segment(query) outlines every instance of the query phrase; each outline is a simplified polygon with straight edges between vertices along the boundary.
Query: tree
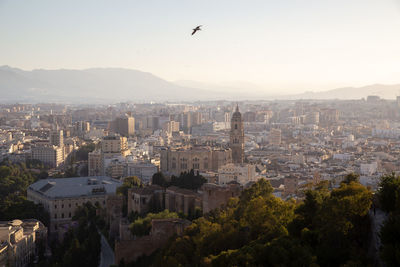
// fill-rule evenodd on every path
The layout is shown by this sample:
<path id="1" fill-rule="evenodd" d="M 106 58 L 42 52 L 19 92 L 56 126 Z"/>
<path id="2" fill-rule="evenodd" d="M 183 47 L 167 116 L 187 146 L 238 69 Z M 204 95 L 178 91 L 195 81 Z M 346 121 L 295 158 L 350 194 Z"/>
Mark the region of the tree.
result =
<path id="1" fill-rule="evenodd" d="M 159 172 L 155 173 L 152 177 L 152 184 L 158 185 L 163 187 L 167 187 L 169 183 L 168 182 L 165 177 L 161 172 Z"/>
<path id="2" fill-rule="evenodd" d="M 171 179 L 170 185 L 188 189 L 192 190 L 196 190 L 200 188 L 203 184 L 207 182 L 207 180 L 197 172 L 197 174 L 195 174 L 193 168 L 189 173 L 185 172 L 181 173 L 180 177 L 172 176 Z"/>
<path id="3" fill-rule="evenodd" d="M 393 172 L 392 174 L 382 176 L 381 181 L 379 185 L 378 196 L 381 207 L 383 211 L 390 212 L 399 211 L 400 209 L 400 176 L 396 176 Z"/>
<path id="4" fill-rule="evenodd" d="M 351 174 L 346 175 L 343 181 L 341 182 L 343 183 L 350 184 L 352 182 L 359 182 L 359 176 L 360 178 L 359 174 L 353 173 L 349 173 Z"/>
<path id="5" fill-rule="evenodd" d="M 78 226 L 69 230 L 65 235 L 62 243 L 55 246 L 53 246 L 53 255 L 51 259 L 50 266 L 60 266 L 65 267 L 69 266 L 84 267 L 97 267 L 100 261 L 101 243 L 101 237 L 98 231 L 97 226 L 101 219 L 96 214 L 96 207 L 89 202 L 77 208 L 73 220 L 78 222 Z"/>
<path id="6" fill-rule="evenodd" d="M 48 225 L 48 215 L 42 206 L 34 204 L 34 203 L 26 199 L 26 191 L 29 185 L 39 179 L 40 173 L 38 174 L 29 170 L 25 164 L 13 164 L 7 161 L 3 161 L 0 165 L 0 218 L 3 220 L 24 219 L 29 219 L 33 218 L 41 221 L 46 225 Z"/>
<path id="7" fill-rule="evenodd" d="M 326 186 L 322 185 L 316 190 L 310 190 L 305 193 L 305 201 L 296 204 L 293 200 L 284 201 L 272 195 L 272 188 L 268 181 L 262 179 L 243 191 L 240 198 L 234 198 L 223 208 L 212 211 L 206 215 L 193 221 L 181 237 L 177 237 L 164 247 L 154 265 L 163 264 L 170 266 L 196 266 L 200 265 L 211 266 L 342 266 L 367 266 L 372 263 L 368 258 L 368 233 L 370 229 L 368 213 L 371 204 L 372 192 L 350 176 L 348 181 L 341 184 L 340 187 L 329 192 Z"/>
<path id="8" fill-rule="evenodd" d="M 392 174 L 382 176 L 378 193 L 378 197 L 382 210 L 386 211 L 389 215 L 382 227 L 380 233 L 382 245 L 381 256 L 385 263 L 389 266 L 400 266 L 400 176 L 396 176 L 393 172 Z"/>
<path id="9" fill-rule="evenodd" d="M 96 146 L 95 145 L 94 143 L 90 143 L 90 144 L 85 145 L 79 148 L 75 153 L 75 160 L 80 161 L 87 161 L 88 159 L 88 154 L 93 151 L 94 151 Z"/>
<path id="10" fill-rule="evenodd" d="M 157 213 L 150 213 L 145 216 L 147 217 L 136 219 L 130 226 L 131 231 L 134 236 L 142 236 L 147 235 L 150 233 L 151 229 L 151 221 L 154 219 L 178 218 L 180 217 L 177 213 L 168 211 L 169 210 L 164 210 L 164 211 Z"/>
<path id="11" fill-rule="evenodd" d="M 122 196 L 127 196 L 128 189 L 135 187 L 140 187 L 142 186 L 142 182 L 141 181 L 138 177 L 134 176 L 129 176 L 131 177 L 127 177 L 123 178 L 123 182 L 122 186 L 118 187 L 117 190 L 117 194 L 124 195 Z"/>
<path id="12" fill-rule="evenodd" d="M 384 223 L 381 229 L 380 234 L 381 241 L 383 245 L 381 252 L 381 257 L 384 262 L 389 266 L 400 266 L 400 214 L 391 214 L 388 218 Z"/>

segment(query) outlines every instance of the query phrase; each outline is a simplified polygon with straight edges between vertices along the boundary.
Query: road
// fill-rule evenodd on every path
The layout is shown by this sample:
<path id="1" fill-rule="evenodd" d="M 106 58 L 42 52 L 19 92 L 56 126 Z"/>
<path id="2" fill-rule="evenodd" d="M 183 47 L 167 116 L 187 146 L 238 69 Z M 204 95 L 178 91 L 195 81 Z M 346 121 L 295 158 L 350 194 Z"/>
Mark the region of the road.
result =
<path id="1" fill-rule="evenodd" d="M 114 253 L 104 236 L 100 233 L 101 235 L 101 258 L 100 262 L 99 267 L 108 267 L 115 264 L 114 261 Z"/>

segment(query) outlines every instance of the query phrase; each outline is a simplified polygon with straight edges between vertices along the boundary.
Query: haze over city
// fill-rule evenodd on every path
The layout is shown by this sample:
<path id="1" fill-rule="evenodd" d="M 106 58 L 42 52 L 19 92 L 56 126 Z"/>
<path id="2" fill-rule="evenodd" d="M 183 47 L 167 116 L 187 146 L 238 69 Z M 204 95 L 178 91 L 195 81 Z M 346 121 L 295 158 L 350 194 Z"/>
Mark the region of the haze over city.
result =
<path id="1" fill-rule="evenodd" d="M 0 0 L 0 267 L 95 267 L 258 266 L 287 267 L 400 266 L 400 0 L 246 0 L 112 0 Z"/>
<path id="2" fill-rule="evenodd" d="M 0 44 L 0 64 L 26 70 L 39 69 L 81 69 L 101 67 L 125 68 L 148 72 L 169 81 L 193 85 L 198 82 L 227 91 L 245 85 L 255 93 L 280 94 L 290 94 L 308 91 L 320 91 L 342 87 L 400 83 L 400 36 L 400 5 L 398 0 L 306 1 L 199 1 L 98 1 L 13 1 L 1 0 L 0 5 L 0 30 L 2 37 Z M 203 31 L 191 36 L 191 28 L 203 24 Z"/>

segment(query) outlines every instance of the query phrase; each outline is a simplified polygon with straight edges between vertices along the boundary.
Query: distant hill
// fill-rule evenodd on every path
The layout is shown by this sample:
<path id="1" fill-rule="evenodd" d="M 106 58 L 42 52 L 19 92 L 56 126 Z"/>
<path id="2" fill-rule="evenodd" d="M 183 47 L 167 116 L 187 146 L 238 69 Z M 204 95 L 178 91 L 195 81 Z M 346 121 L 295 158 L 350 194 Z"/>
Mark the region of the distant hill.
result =
<path id="1" fill-rule="evenodd" d="M 21 102 L 25 103 L 46 102 L 93 103 L 109 103 L 123 101 L 147 102 L 152 101 L 178 101 L 225 100 L 288 99 L 360 99 L 372 94 L 388 99 L 393 99 L 400 94 L 400 85 L 386 85 L 376 84 L 358 88 L 348 87 L 319 92 L 310 92 L 294 95 L 283 95 L 281 91 L 274 96 L 270 90 L 264 90 L 259 86 L 248 83 L 238 83 L 215 85 L 191 81 L 168 82 L 150 73 L 135 70 L 116 68 L 96 68 L 81 70 L 70 70 L 66 69 L 52 70 L 39 69 L 27 71 L 3 65 L 0 69 L 0 102 Z"/>
<path id="2" fill-rule="evenodd" d="M 358 99 L 365 98 L 370 95 L 376 95 L 382 98 L 387 99 L 394 99 L 398 96 L 400 96 L 400 84 L 392 85 L 375 84 L 362 87 L 348 87 L 319 92 L 307 92 L 300 94 L 288 96 L 288 99 L 343 99 L 347 100 L 352 99 Z"/>
<path id="3" fill-rule="evenodd" d="M 104 102 L 127 101 L 154 101 L 177 100 L 194 100 L 216 97 L 204 90 L 185 87 L 174 84 L 157 77 L 152 74 L 135 70 L 112 68 L 97 68 L 81 70 L 68 70 L 64 69 L 56 70 L 45 70 L 41 69 L 30 71 L 26 71 L 6 66 L 0 67 L 0 83 L 1 101 L 38 102 L 52 101 L 57 102 Z"/>
<path id="4" fill-rule="evenodd" d="M 376 95 L 386 99 L 395 99 L 396 96 L 400 96 L 400 84 L 390 85 L 377 84 L 360 87 L 347 87 L 315 92 L 307 92 L 299 94 L 286 94 L 280 90 L 274 93 L 271 89 L 261 89 L 261 86 L 249 83 L 245 83 L 241 82 L 223 85 L 219 84 L 210 84 L 192 81 L 187 81 L 176 81 L 175 83 L 182 86 L 189 86 L 195 88 L 207 89 L 216 92 L 229 92 L 228 96 L 238 98 L 251 100 L 258 99 L 264 99 L 268 100 L 275 99 L 288 99 L 292 100 L 297 99 L 340 99 L 345 100 L 365 98 L 370 95 Z"/>

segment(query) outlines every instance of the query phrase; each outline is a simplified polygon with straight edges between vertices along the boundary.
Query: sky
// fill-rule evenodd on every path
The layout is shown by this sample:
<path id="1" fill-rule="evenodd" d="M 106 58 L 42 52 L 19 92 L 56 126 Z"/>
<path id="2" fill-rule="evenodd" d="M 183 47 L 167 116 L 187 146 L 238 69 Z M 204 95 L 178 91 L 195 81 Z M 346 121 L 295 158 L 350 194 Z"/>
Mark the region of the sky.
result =
<path id="1" fill-rule="evenodd" d="M 25 69 L 80 69 L 96 67 L 114 67 L 135 69 L 152 73 L 169 81 L 188 80 L 210 83 L 249 83 L 259 85 L 260 90 L 279 92 L 319 91 L 344 86 L 359 86 L 377 83 L 388 84 L 400 83 L 400 0 L 186 0 L 4 0 L 0 0 L 0 64 Z M 192 27 L 203 24 L 203 31 L 191 36 Z"/>

